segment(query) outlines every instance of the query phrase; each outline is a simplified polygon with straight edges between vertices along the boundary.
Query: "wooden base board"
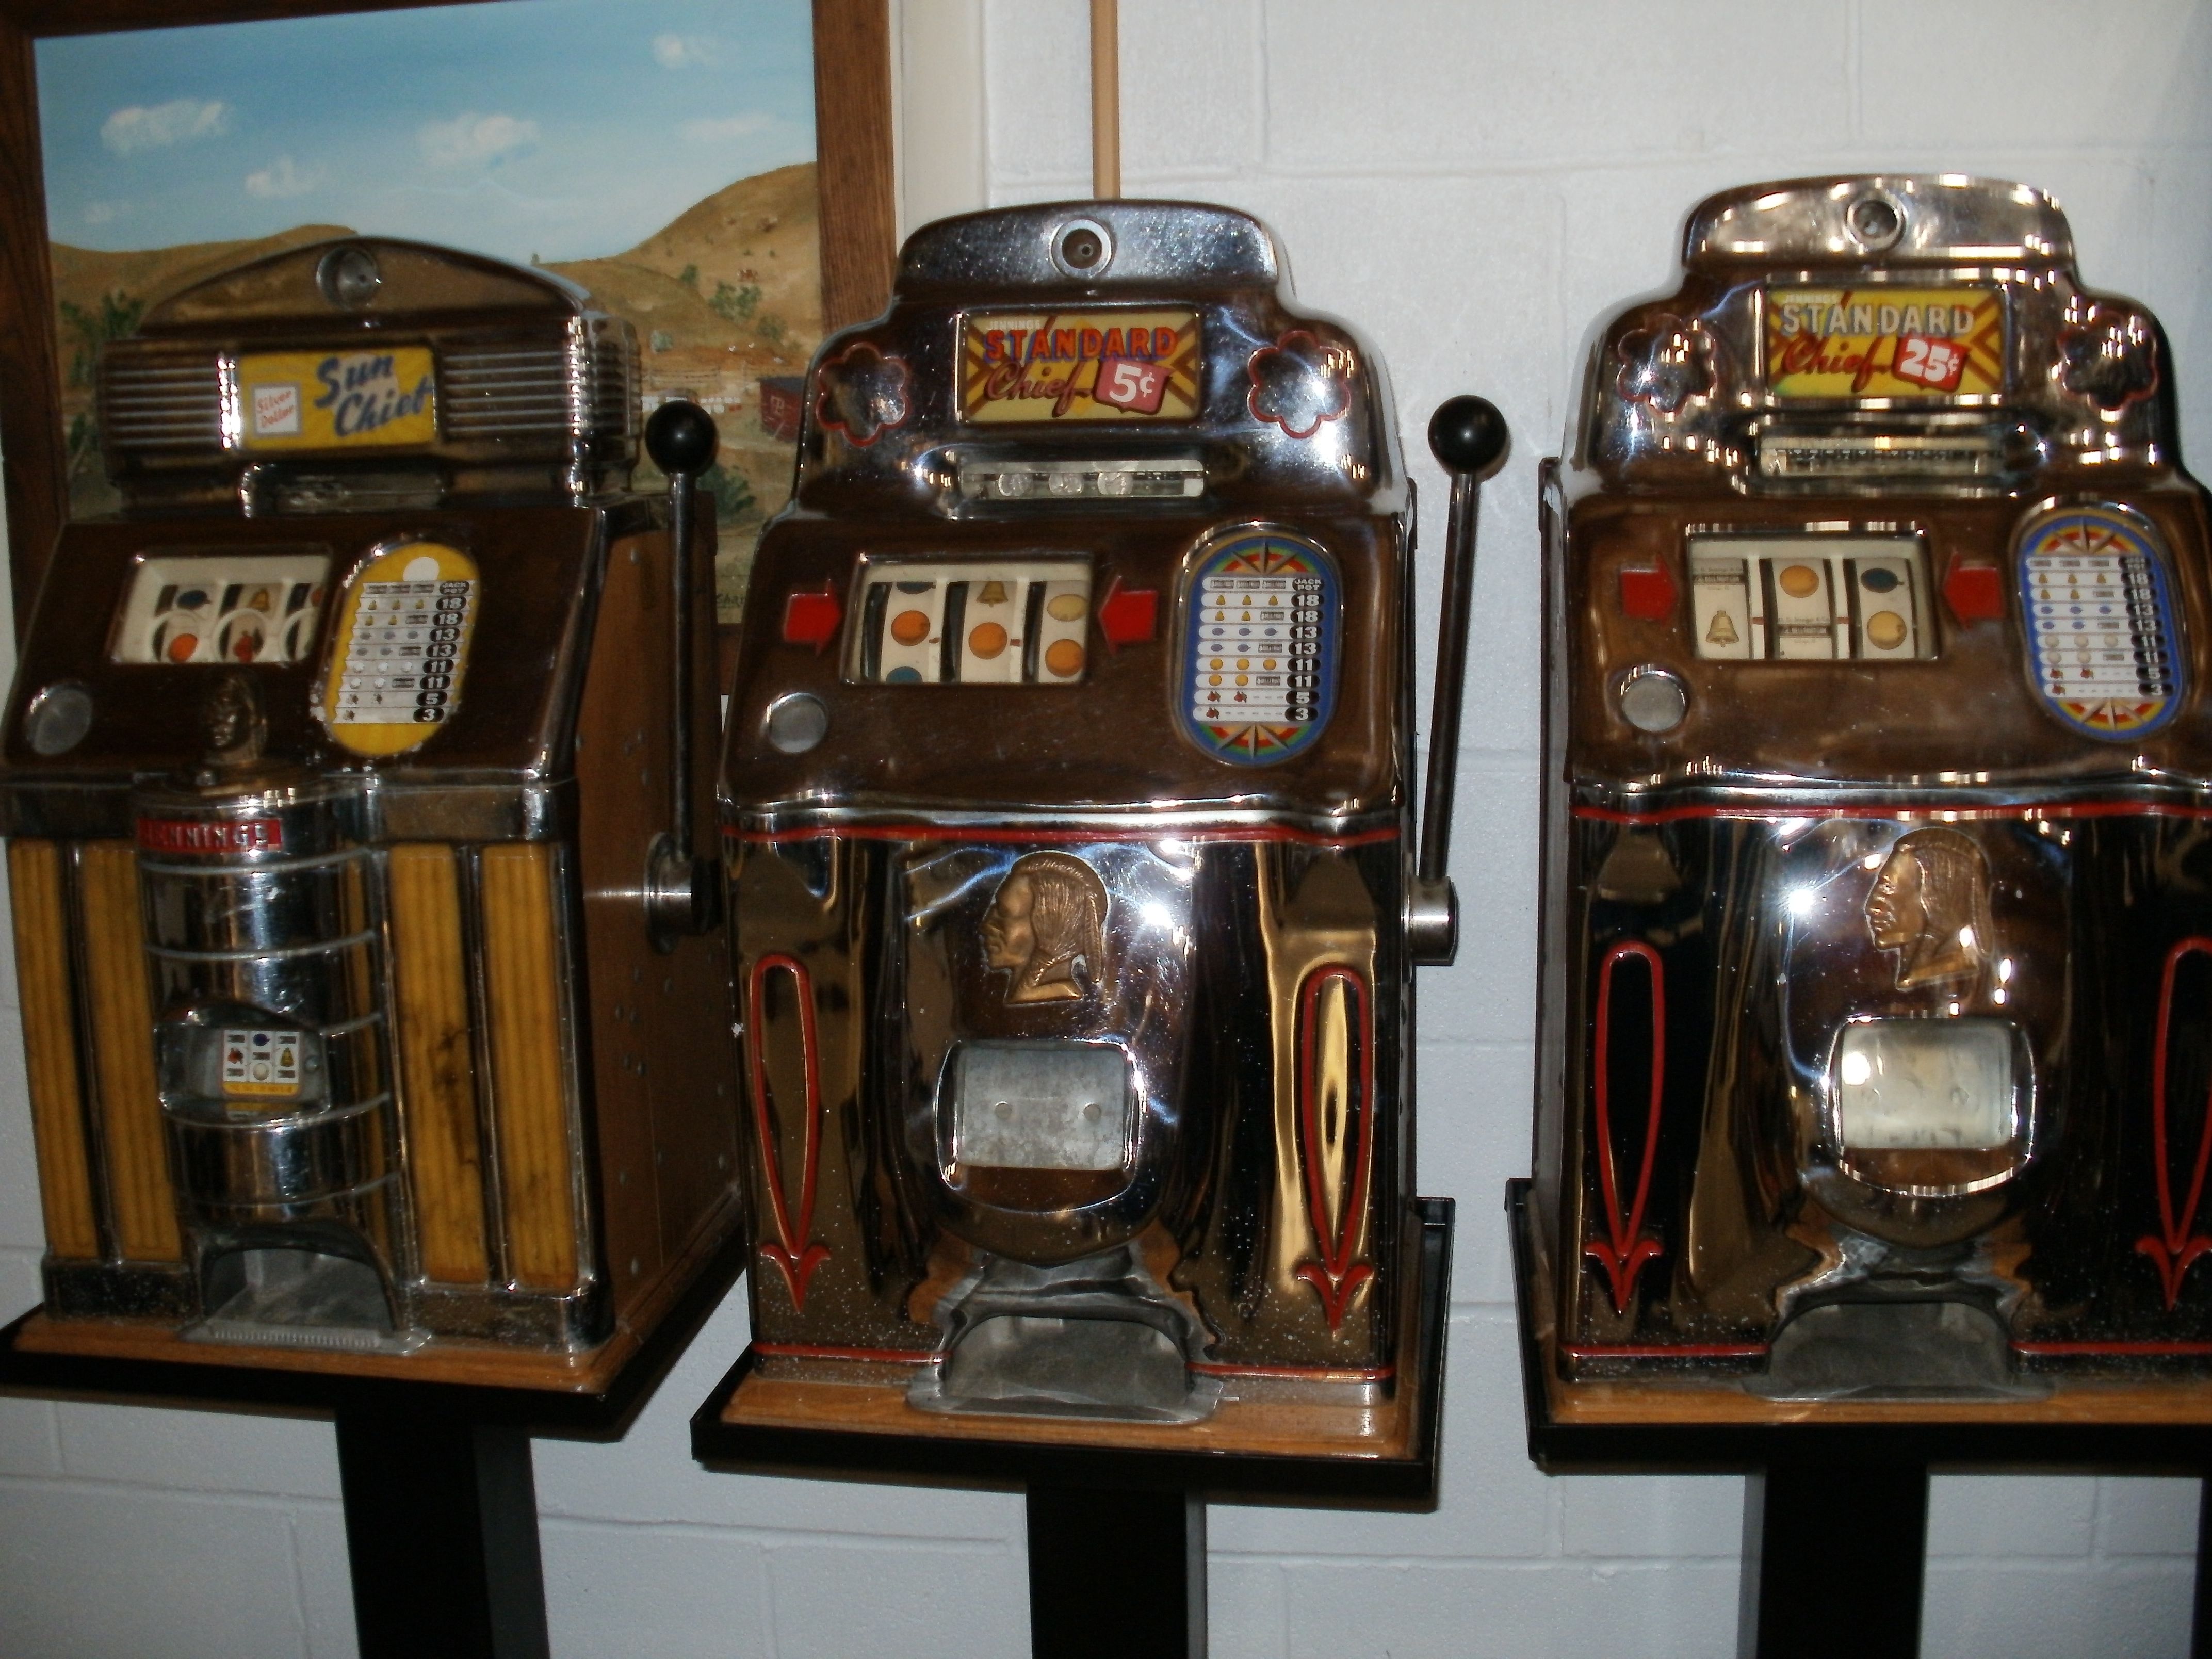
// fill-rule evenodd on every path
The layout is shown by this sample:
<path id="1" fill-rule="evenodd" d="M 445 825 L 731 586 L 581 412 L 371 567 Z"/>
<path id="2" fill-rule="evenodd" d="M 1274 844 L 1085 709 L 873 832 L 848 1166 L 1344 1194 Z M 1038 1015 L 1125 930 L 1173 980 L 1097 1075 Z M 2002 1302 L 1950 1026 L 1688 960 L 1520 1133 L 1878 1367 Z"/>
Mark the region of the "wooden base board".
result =
<path id="1" fill-rule="evenodd" d="M 18 1352 L 93 1358 L 271 1370 L 585 1395 L 602 1395 L 684 1292 L 728 1243 L 742 1218 L 734 1200 L 718 1209 L 654 1286 L 619 1320 L 611 1339 L 594 1349 L 572 1353 L 515 1348 L 484 1342 L 438 1338 L 408 1353 L 380 1353 L 186 1340 L 177 1324 L 163 1322 L 51 1317 L 41 1310 L 23 1321 L 14 1344 Z"/>
<path id="2" fill-rule="evenodd" d="M 744 1376 L 720 1411 L 720 1422 L 738 1428 L 836 1431 L 848 1433 L 1046 1447 L 1122 1449 L 1259 1456 L 1299 1455 L 1381 1461 L 1407 1458 L 1418 1415 L 1412 1389 L 1401 1388 L 1393 1399 L 1370 1406 L 1227 1400 L 1203 1421 L 1188 1424 L 1149 1424 L 1006 1415 L 955 1414 L 919 1411 L 907 1404 L 904 1388 L 895 1384 L 801 1381 L 764 1376 L 755 1371 Z"/>
<path id="3" fill-rule="evenodd" d="M 2053 1377 L 2054 1393 L 2041 1401 L 1772 1401 L 1749 1395 L 1736 1382 L 1665 1379 L 1568 1382 L 1557 1376 L 1554 1355 L 1547 1343 L 1544 1348 L 1550 1420 L 1562 1426 L 1620 1427 L 1638 1425 L 1711 1425 L 1767 1426 L 1817 1423 L 1825 1425 L 2028 1426 L 2105 1425 L 2212 1425 L 2212 1390 L 2200 1379 L 2108 1381 Z"/>

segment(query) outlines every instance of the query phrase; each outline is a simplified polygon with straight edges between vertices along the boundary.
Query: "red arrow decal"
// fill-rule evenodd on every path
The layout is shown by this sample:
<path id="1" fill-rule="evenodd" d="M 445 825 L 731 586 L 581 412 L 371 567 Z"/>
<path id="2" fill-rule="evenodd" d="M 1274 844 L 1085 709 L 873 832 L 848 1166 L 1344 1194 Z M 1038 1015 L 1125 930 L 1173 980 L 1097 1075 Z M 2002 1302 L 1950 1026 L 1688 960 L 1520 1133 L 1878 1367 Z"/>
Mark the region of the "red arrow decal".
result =
<path id="1" fill-rule="evenodd" d="M 1656 568 L 1631 568 L 1620 570 L 1619 579 L 1621 608 L 1628 616 L 1645 620 L 1665 621 L 1674 616 L 1678 593 L 1671 574 L 1664 567 Z"/>
<path id="2" fill-rule="evenodd" d="M 1125 588 L 1118 574 L 1112 580 L 1097 611 L 1101 633 L 1112 651 L 1124 645 L 1147 642 L 1155 638 L 1158 604 L 1158 591 Z"/>
<path id="3" fill-rule="evenodd" d="M 836 638 L 842 620 L 842 605 L 832 586 L 827 583 L 819 592 L 793 592 L 787 595 L 781 634 L 785 642 L 811 646 L 817 655 Z"/>

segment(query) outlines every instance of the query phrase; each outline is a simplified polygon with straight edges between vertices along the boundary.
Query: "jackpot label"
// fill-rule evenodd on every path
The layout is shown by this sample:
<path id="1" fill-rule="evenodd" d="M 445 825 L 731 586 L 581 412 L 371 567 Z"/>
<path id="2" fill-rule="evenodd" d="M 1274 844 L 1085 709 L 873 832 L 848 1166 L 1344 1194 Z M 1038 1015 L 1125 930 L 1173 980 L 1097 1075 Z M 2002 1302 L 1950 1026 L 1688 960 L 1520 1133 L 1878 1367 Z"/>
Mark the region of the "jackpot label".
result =
<path id="1" fill-rule="evenodd" d="M 2029 672 L 2046 707 L 2064 725 L 2093 737 L 2127 741 L 2164 726 L 2178 710 L 2182 684 L 2179 641 L 2164 561 L 2146 526 L 2110 508 L 2061 509 L 2031 526 L 2022 542 L 2019 569 L 2029 649 Z"/>
<path id="2" fill-rule="evenodd" d="M 1913 290 L 1883 285 L 1860 289 L 1768 288 L 1765 293 L 1763 342 L 1769 393 L 1780 399 L 1944 399 L 1996 395 L 2002 390 L 2003 315 L 2001 297 L 1996 289 L 1960 287 Z"/>
<path id="3" fill-rule="evenodd" d="M 1180 710 L 1187 736 L 1204 752 L 1232 763 L 1261 766 L 1287 760 L 1314 744 L 1333 712 L 1340 595 L 1338 575 L 1328 557 L 1311 544 L 1275 532 L 1249 532 L 1237 535 L 1204 555 L 1193 573 L 1186 599 L 1185 668 Z"/>
<path id="4" fill-rule="evenodd" d="M 253 1098 L 290 1098 L 300 1094 L 301 1035 L 298 1030 L 228 1027 L 222 1031 L 223 1046 L 220 1066 L 222 1085 L 225 1095 Z"/>
<path id="5" fill-rule="evenodd" d="M 349 586 L 340 611 L 337 642 L 322 697 L 322 714 L 336 741 L 359 755 L 380 756 L 402 753 L 422 744 L 459 710 L 476 613 L 477 570 L 467 555 L 440 543 L 412 542 L 391 550 L 364 565 Z"/>
<path id="6" fill-rule="evenodd" d="M 1200 360 L 1199 314 L 1186 309 L 972 313 L 963 319 L 959 397 L 961 418 L 981 422 L 1079 421 L 1188 421 L 1197 413 Z"/>
<path id="7" fill-rule="evenodd" d="M 236 363 L 238 441 L 244 449 L 331 449 L 431 444 L 437 439 L 434 357 L 430 348 L 416 346 L 370 351 L 266 353 L 240 356 Z"/>

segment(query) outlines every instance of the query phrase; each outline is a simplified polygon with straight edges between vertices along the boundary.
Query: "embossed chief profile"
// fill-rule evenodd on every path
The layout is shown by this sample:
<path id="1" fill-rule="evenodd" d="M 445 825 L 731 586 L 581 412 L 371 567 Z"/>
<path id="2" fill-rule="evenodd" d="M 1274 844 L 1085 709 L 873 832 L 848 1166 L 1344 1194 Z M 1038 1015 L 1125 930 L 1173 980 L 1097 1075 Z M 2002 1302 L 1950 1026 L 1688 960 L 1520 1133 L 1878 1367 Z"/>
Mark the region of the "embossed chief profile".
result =
<path id="1" fill-rule="evenodd" d="M 1980 848 L 1965 834 L 1947 828 L 1929 827 L 1910 831 L 1892 845 L 1866 902 L 1865 913 L 1875 946 L 1898 953 L 1896 984 L 1900 990 L 1962 981 L 1979 981 L 1998 948 L 1990 910 L 1989 865 Z"/>
<path id="2" fill-rule="evenodd" d="M 1107 890 L 1098 874 L 1082 859 L 1057 852 L 1036 852 L 1018 859 L 1000 884 L 981 926 L 988 964 L 1010 974 L 1006 1001 L 1011 1005 L 1079 1000 L 1096 990 L 1104 979 Z"/>

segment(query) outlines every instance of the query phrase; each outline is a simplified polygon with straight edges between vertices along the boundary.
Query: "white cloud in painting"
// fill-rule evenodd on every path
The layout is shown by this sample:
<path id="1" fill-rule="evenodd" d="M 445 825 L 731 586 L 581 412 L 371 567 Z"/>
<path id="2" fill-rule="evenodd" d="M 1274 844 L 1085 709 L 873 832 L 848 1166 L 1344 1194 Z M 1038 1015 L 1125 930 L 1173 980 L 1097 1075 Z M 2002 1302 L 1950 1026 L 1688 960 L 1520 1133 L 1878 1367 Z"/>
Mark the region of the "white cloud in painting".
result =
<path id="1" fill-rule="evenodd" d="M 665 33 L 655 37 L 653 42 L 653 57 L 662 68 L 671 70 L 709 66 L 719 60 L 720 43 L 712 36 L 690 36 Z"/>
<path id="2" fill-rule="evenodd" d="M 102 125 L 100 137 L 107 149 L 118 155 L 217 136 L 228 130 L 229 109 L 222 101 L 181 99 L 155 106 L 131 106 L 114 111 Z"/>
<path id="3" fill-rule="evenodd" d="M 100 225 L 113 222 L 119 210 L 117 204 L 96 201 L 86 204 L 82 216 L 85 222 L 91 225 Z"/>
<path id="4" fill-rule="evenodd" d="M 782 125 L 778 117 L 766 112 L 753 112 L 732 116 L 693 119 L 685 123 L 682 130 L 685 140 L 696 144 L 717 144 L 772 131 Z"/>
<path id="5" fill-rule="evenodd" d="M 247 175 L 244 186 L 251 195 L 265 199 L 277 199 L 301 196 L 312 191 L 323 180 L 324 170 L 319 167 L 300 167 L 289 155 L 283 155 L 267 167 Z"/>
<path id="6" fill-rule="evenodd" d="M 540 134 L 536 121 L 502 113 L 484 115 L 466 112 L 450 121 L 426 123 L 418 131 L 418 142 L 427 160 L 435 167 L 461 167 L 487 162 L 534 143 Z"/>

